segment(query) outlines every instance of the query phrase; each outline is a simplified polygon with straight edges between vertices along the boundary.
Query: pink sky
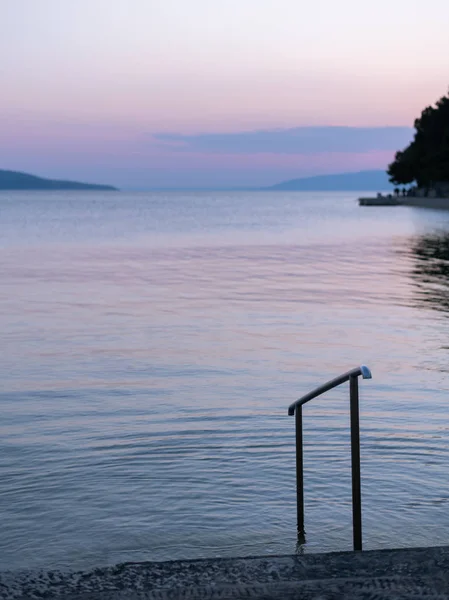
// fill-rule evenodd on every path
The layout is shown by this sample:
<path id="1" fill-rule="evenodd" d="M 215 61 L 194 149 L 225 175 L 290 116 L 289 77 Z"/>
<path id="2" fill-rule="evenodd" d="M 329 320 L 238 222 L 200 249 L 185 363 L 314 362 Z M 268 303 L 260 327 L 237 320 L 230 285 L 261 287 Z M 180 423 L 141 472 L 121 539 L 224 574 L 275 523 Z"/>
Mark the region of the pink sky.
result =
<path id="1" fill-rule="evenodd" d="M 449 20 L 449 4 L 440 0 L 379 0 L 371 5 L 350 0 L 319 0 L 307 6 L 294 0 L 166 0 L 162 3 L 145 0 L 78 0 L 72 4 L 56 0 L 15 0 L 1 9 L 4 32 L 0 41 L 2 68 L 0 167 L 29 171 L 46 176 L 99 180 L 126 187 L 186 185 L 262 185 L 301 175 L 385 167 L 397 148 L 355 152 L 304 152 L 294 155 L 268 151 L 248 154 L 181 152 L 149 142 L 153 133 L 217 133 L 337 125 L 361 127 L 410 126 L 423 107 L 434 102 L 447 91 L 447 24 Z"/>

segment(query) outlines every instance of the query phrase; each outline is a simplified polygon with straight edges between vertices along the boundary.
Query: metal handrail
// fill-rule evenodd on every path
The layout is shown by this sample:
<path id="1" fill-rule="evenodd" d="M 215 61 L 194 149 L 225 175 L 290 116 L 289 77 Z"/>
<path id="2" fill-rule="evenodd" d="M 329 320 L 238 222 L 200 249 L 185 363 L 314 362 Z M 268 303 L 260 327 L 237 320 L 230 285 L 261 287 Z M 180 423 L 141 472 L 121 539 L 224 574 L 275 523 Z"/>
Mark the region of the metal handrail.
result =
<path id="1" fill-rule="evenodd" d="M 297 529 L 298 541 L 303 543 L 305 539 L 304 520 L 304 491 L 303 468 L 303 442 L 302 419 L 302 406 L 318 396 L 348 381 L 350 385 L 350 405 L 351 439 L 352 490 L 353 534 L 353 544 L 354 550 L 361 551 L 362 547 L 361 489 L 360 466 L 360 441 L 358 376 L 364 379 L 372 379 L 371 370 L 365 366 L 359 366 L 331 380 L 305 395 L 289 406 L 288 411 L 289 416 L 295 415 L 296 445 L 296 469 L 297 491 Z"/>

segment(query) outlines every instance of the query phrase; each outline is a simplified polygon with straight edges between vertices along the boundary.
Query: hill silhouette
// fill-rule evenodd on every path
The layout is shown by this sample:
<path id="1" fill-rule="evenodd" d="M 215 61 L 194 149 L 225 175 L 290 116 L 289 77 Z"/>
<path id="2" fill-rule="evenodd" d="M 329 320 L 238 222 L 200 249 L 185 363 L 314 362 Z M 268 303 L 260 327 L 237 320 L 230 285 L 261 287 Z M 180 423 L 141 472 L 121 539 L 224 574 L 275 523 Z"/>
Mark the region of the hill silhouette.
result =
<path id="1" fill-rule="evenodd" d="M 118 190 L 114 186 L 107 185 L 83 183 L 71 181 L 47 179 L 21 172 L 0 169 L 0 190 L 86 190 L 109 191 Z"/>
<path id="2" fill-rule="evenodd" d="M 333 174 L 294 179 L 279 183 L 264 189 L 270 190 L 301 191 L 375 191 L 388 190 L 392 189 L 392 185 L 389 180 L 386 172 L 381 170 L 368 170 L 357 172 Z"/>

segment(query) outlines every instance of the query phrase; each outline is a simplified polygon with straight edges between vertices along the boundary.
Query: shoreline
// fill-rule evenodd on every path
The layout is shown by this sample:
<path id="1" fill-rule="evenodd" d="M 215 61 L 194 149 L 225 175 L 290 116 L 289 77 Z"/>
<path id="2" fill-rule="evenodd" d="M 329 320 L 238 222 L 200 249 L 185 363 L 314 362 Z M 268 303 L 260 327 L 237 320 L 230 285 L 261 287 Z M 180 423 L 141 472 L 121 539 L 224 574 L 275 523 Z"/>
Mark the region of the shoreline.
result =
<path id="1" fill-rule="evenodd" d="M 358 202 L 360 206 L 407 206 L 425 208 L 444 210 L 449 210 L 449 197 L 409 197 L 395 196 L 391 195 L 391 196 L 365 197 L 358 198 Z"/>
<path id="2" fill-rule="evenodd" d="M 159 562 L 126 563 L 83 572 L 41 571 L 0 572 L 0 599 L 5 600 L 20 600 L 37 598 L 75 600 L 174 600 L 260 598 L 275 600 L 299 598 L 306 600 L 322 598 L 397 598 L 446 597 L 449 593 L 449 545 L 438 547 L 377 550 L 297 555 L 263 556 L 243 558 L 220 558 Z"/>

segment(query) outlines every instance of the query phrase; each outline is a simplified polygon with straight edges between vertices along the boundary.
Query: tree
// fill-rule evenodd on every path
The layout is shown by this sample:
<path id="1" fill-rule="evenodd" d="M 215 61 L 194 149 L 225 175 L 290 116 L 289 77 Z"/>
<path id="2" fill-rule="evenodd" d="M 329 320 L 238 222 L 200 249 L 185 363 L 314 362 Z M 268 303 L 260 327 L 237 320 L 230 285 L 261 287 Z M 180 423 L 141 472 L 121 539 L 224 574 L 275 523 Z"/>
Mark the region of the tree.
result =
<path id="1" fill-rule="evenodd" d="M 449 182 L 449 94 L 437 101 L 435 107 L 430 106 L 423 110 L 420 117 L 414 121 L 415 132 L 413 141 L 404 150 L 396 152 L 395 159 L 389 166 L 387 172 L 392 183 L 398 185 L 416 182 L 417 186 L 428 188 L 438 182 Z"/>

